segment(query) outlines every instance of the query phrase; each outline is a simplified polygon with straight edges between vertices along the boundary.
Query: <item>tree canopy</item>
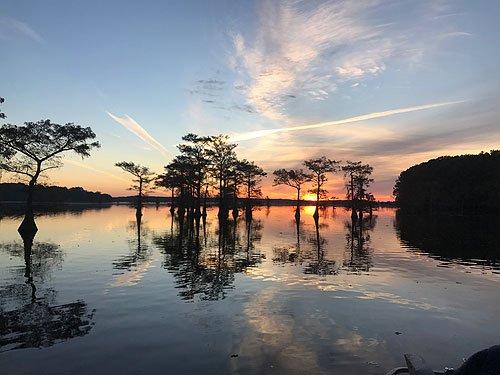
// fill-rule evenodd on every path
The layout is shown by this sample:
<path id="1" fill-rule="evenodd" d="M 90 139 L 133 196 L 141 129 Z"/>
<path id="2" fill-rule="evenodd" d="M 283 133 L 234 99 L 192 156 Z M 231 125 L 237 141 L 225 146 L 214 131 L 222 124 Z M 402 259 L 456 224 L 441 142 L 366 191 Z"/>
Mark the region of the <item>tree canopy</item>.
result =
<path id="1" fill-rule="evenodd" d="M 138 191 L 140 197 L 142 197 L 143 192 L 147 190 L 151 182 L 155 181 L 155 175 L 148 167 L 137 164 L 130 162 L 123 161 L 115 164 L 118 167 L 127 172 L 131 174 L 135 177 L 133 180 L 133 184 L 129 189 Z"/>
<path id="2" fill-rule="evenodd" d="M 338 166 L 340 162 L 321 156 L 321 157 L 309 159 L 304 162 L 304 166 L 309 169 L 314 177 L 313 180 L 314 184 L 312 189 L 310 191 L 316 194 L 317 200 L 317 204 L 319 203 L 320 197 L 324 196 L 327 192 L 327 191 L 321 187 L 328 181 L 327 173 L 333 173 L 337 172 L 339 168 Z"/>
<path id="3" fill-rule="evenodd" d="M 250 199 L 260 196 L 260 186 L 261 178 L 266 175 L 264 170 L 251 161 L 238 159 L 235 149 L 237 145 L 229 142 L 229 137 L 225 135 L 207 136 L 201 136 L 190 133 L 182 138 L 183 143 L 177 146 L 180 153 L 165 167 L 165 172 L 157 177 L 157 185 L 171 190 L 173 198 L 175 190 L 177 194 L 177 203 L 180 209 L 188 208 L 190 212 L 201 213 L 201 203 L 203 199 L 203 211 L 206 212 L 206 201 L 210 190 L 218 196 L 221 216 L 225 216 L 231 205 L 233 209 L 233 214 L 237 214 L 239 193 L 244 186 L 248 206 Z"/>
<path id="4" fill-rule="evenodd" d="M 353 210 L 362 210 L 363 208 L 362 204 L 366 202 L 371 202 L 375 199 L 372 194 L 367 191 L 373 181 L 370 177 L 373 171 L 373 167 L 368 164 L 364 164 L 360 161 L 352 162 L 354 161 L 346 161 L 346 164 L 341 167 L 344 174 L 346 190 L 346 196 L 350 203 Z"/>
<path id="5" fill-rule="evenodd" d="M 274 176 L 274 186 L 285 185 L 296 189 L 297 197 L 297 205 L 295 213 L 296 217 L 300 217 L 300 208 L 301 190 L 303 185 L 311 181 L 314 175 L 305 172 L 301 169 L 278 169 L 273 172 Z"/>
<path id="6" fill-rule="evenodd" d="M 70 123 L 63 125 L 53 123 L 49 120 L 41 120 L 37 122 L 27 122 L 22 126 L 7 124 L 0 127 L 0 144 L 2 148 L 2 153 L 5 158 L 0 164 L 0 168 L 8 172 L 26 176 L 35 181 L 42 172 L 61 166 L 60 155 L 65 152 L 73 152 L 82 157 L 89 157 L 91 149 L 100 147 L 99 142 L 95 141 L 96 136 L 90 127 L 84 127 Z"/>
<path id="7" fill-rule="evenodd" d="M 394 187 L 394 194 L 396 201 L 401 208 L 408 211 L 422 211 L 433 212 L 442 211 L 462 213 L 473 212 L 483 212 L 500 211 L 500 151 L 495 150 L 474 155 L 448 156 L 440 157 L 411 167 L 400 174 Z"/>

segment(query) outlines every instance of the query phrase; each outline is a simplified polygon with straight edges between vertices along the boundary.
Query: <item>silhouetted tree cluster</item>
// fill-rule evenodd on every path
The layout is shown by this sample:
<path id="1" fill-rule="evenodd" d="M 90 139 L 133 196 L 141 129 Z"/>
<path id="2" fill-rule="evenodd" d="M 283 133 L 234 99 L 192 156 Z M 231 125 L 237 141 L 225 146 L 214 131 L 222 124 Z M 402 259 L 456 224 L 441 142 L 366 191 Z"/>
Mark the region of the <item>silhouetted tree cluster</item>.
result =
<path id="1" fill-rule="evenodd" d="M 297 190 L 297 206 L 295 214 L 298 221 L 300 217 L 300 210 L 301 190 L 306 183 L 312 182 L 312 188 L 308 191 L 316 195 L 316 209 L 314 215 L 316 219 L 319 217 L 319 204 L 321 199 L 326 197 L 327 191 L 323 187 L 328 180 L 327 173 L 336 173 L 342 169 L 346 178 L 347 198 L 351 201 L 351 205 L 353 217 L 358 217 L 357 211 L 362 216 L 362 211 L 368 207 L 370 212 L 374 199 L 373 195 L 368 192 L 368 188 L 373 181 L 370 177 L 374 167 L 358 162 L 347 161 L 345 165 L 341 166 L 340 161 L 332 160 L 323 156 L 321 157 L 309 159 L 303 162 L 308 171 L 307 173 L 302 169 L 279 169 L 274 171 L 274 185 L 284 185 L 292 187 Z"/>
<path id="2" fill-rule="evenodd" d="M 394 194 L 397 204 L 404 210 L 414 212 L 441 212 L 472 213 L 500 211 L 500 151 L 496 150 L 489 152 L 483 152 L 477 155 L 445 156 L 416 165 L 402 172 L 397 179 L 394 189 Z"/>
<path id="3" fill-rule="evenodd" d="M 374 168 L 367 164 L 364 164 L 360 161 L 355 162 L 351 161 L 347 161 L 345 165 L 341 167 L 346 181 L 346 198 L 350 201 L 352 216 L 355 220 L 358 216 L 361 218 L 364 210 L 368 209 L 371 216 L 372 212 L 372 204 L 375 199 L 372 194 L 368 192 L 368 189 L 373 180 L 370 176 Z"/>
<path id="4" fill-rule="evenodd" d="M 246 214 L 251 217 L 252 207 L 252 199 L 261 196 L 260 185 L 261 177 L 267 174 L 254 163 L 246 160 L 239 160 L 235 152 L 236 144 L 230 143 L 228 137 L 223 135 L 201 137 L 195 134 L 188 134 L 182 138 L 183 143 L 177 146 L 179 153 L 165 168 L 164 173 L 158 176 L 157 185 L 168 189 L 175 200 L 179 213 L 183 214 L 187 212 L 196 216 L 206 215 L 207 198 L 213 193 L 218 197 L 219 209 L 219 217 L 226 219 L 231 208 L 233 209 L 233 216 L 237 217 L 240 197 L 243 192 L 245 200 Z"/>

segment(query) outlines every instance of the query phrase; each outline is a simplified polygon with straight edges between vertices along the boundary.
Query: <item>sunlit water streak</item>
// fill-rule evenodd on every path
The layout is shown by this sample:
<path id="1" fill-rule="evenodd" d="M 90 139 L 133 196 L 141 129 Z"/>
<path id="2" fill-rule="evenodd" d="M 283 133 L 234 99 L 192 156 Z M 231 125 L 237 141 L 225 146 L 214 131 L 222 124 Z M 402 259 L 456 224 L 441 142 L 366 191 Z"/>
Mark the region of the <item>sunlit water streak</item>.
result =
<path id="1" fill-rule="evenodd" d="M 306 207 L 298 226 L 294 220 L 292 207 L 257 208 L 250 223 L 241 216 L 220 226 L 215 208 L 210 210 L 206 221 L 179 220 L 171 216 L 168 207 L 146 207 L 140 226 L 136 221 L 134 209 L 122 206 L 107 208 L 40 215 L 37 219 L 39 230 L 32 250 L 31 267 L 27 276 L 23 244 L 16 231 L 20 220 L 18 216 L 4 216 L 0 222 L 0 367 L 8 373 L 71 373 L 158 373 L 168 368 L 171 373 L 303 373 L 379 374 L 401 363 L 403 352 L 414 352 L 422 355 L 436 368 L 458 365 L 461 359 L 477 350 L 497 343 L 500 337 L 498 289 L 500 279 L 499 218 L 427 218 L 396 215 L 394 210 L 384 209 L 358 223 L 353 223 L 348 212 L 341 208 L 321 210 L 318 228 Z"/>

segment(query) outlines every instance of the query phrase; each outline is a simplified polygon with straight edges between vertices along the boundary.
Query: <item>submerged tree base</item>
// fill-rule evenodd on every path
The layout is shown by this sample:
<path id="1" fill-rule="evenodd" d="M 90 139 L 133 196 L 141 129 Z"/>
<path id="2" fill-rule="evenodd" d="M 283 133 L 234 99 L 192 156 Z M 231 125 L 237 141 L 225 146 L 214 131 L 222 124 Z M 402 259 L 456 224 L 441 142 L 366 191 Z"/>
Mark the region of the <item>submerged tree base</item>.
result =
<path id="1" fill-rule="evenodd" d="M 18 233 L 20 234 L 23 239 L 28 238 L 34 238 L 34 237 L 38 231 L 38 228 L 35 222 L 33 213 L 27 213 L 18 229 Z"/>

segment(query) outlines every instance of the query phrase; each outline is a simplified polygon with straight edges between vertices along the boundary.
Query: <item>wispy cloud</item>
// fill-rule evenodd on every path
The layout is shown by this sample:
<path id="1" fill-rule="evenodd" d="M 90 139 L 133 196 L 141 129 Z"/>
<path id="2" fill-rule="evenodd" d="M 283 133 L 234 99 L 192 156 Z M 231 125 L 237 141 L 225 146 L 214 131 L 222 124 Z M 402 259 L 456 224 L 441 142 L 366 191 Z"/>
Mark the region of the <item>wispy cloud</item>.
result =
<path id="1" fill-rule="evenodd" d="M 278 1 L 267 0 L 262 2 L 258 10 L 259 22 L 254 33 L 233 33 L 232 38 L 232 50 L 229 54 L 229 64 L 239 75 L 247 102 L 260 114 L 270 119 L 291 122 L 289 111 L 295 101 L 300 99 L 325 100 L 345 82 L 363 80 L 385 73 L 393 59 L 405 61 L 410 65 L 421 59 L 425 51 L 432 49 L 441 40 L 434 37 L 446 31 L 449 36 L 467 35 L 466 33 L 447 28 L 441 21 L 422 30 L 422 22 L 449 9 L 444 6 L 436 7 L 431 0 L 412 4 L 411 9 L 402 9 L 401 5 L 385 0 L 351 1 L 326 1 L 319 4 L 302 0 Z M 404 22 L 389 22 L 393 12 L 415 13 Z"/>
<path id="2" fill-rule="evenodd" d="M 91 166 L 87 163 L 83 163 L 75 160 L 68 159 L 64 162 L 92 171 L 123 182 L 130 182 L 130 181 L 124 178 L 111 173 Z"/>
<path id="3" fill-rule="evenodd" d="M 117 116 L 109 112 L 107 113 L 111 118 L 144 141 L 146 143 L 158 151 L 167 158 L 171 158 L 171 153 L 159 142 L 154 138 L 140 125 L 132 118 L 130 116 L 126 115 L 122 117 Z"/>
<path id="4" fill-rule="evenodd" d="M 13 18 L 7 17 L 0 17 L 0 38 L 9 38 L 15 35 L 21 35 L 29 38 L 37 42 L 42 43 L 44 42 L 44 39 L 34 30 L 27 24 L 23 22 Z"/>
<path id="5" fill-rule="evenodd" d="M 447 32 L 440 35 L 439 38 L 443 39 L 447 38 L 464 37 L 469 37 L 474 35 L 472 34 L 467 32 L 459 31 L 454 31 L 450 32 Z"/>
<path id="6" fill-rule="evenodd" d="M 237 134 L 231 137 L 231 141 L 244 141 L 267 136 L 273 134 L 283 132 L 289 132 L 313 129 L 329 126 L 346 124 L 385 117 L 400 114 L 436 108 L 456 104 L 462 103 L 465 101 L 455 101 L 451 102 L 438 103 L 388 110 L 380 112 L 374 112 L 367 114 L 352 117 L 340 120 L 323 122 L 312 124 L 269 129 L 253 131 L 245 133 Z"/>

